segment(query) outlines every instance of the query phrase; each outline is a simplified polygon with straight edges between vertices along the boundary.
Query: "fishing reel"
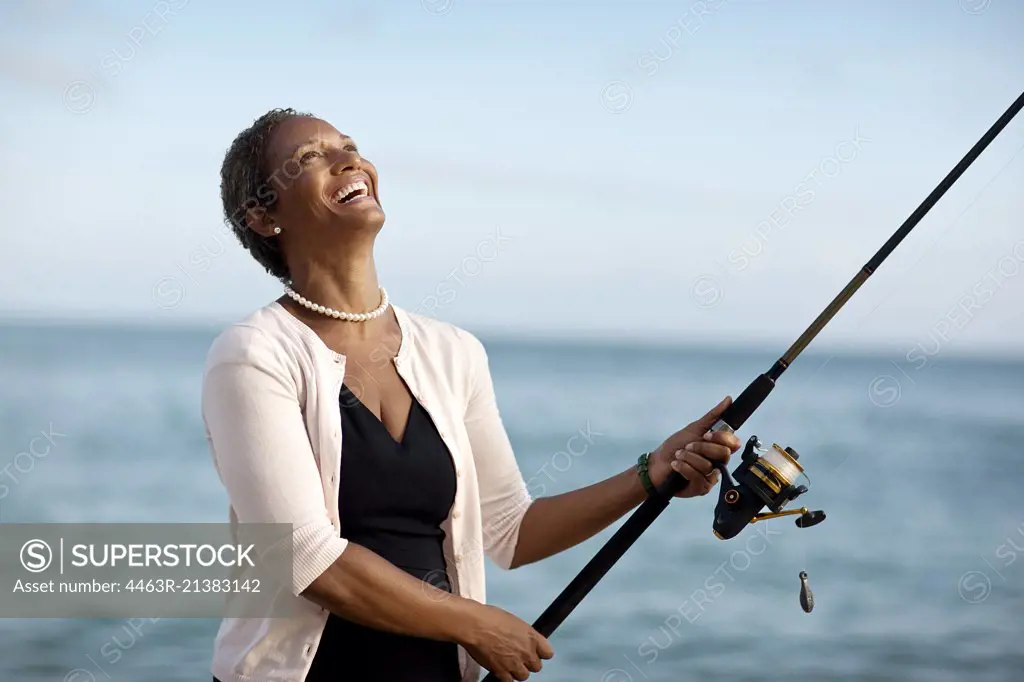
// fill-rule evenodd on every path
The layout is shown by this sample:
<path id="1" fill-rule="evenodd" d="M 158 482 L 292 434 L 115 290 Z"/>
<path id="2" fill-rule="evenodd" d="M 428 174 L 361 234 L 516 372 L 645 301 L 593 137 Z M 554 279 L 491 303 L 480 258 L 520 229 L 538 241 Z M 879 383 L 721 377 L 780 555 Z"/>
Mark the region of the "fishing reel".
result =
<path id="1" fill-rule="evenodd" d="M 742 462 L 731 476 L 723 464 L 716 465 L 722 475 L 720 494 L 715 510 L 713 529 L 715 535 L 723 540 L 735 537 L 749 524 L 780 517 L 798 515 L 795 524 L 802 529 L 816 525 L 826 518 L 823 510 L 811 511 L 805 507 L 784 511 L 785 505 L 808 491 L 808 486 L 801 482 L 801 478 L 809 484 L 809 480 L 799 462 L 799 454 L 792 448 L 774 444 L 766 450 L 756 436 L 750 436 L 742 454 Z M 806 570 L 799 573 L 800 583 L 800 605 L 807 614 L 814 608 L 814 597 L 809 585 Z M 771 512 L 760 512 L 766 505 Z"/>
<path id="2" fill-rule="evenodd" d="M 717 538 L 724 540 L 734 538 L 749 524 L 784 516 L 799 515 L 795 522 L 798 527 L 805 528 L 816 525 L 825 519 L 825 511 L 811 511 L 804 507 L 784 512 L 785 505 L 808 491 L 808 486 L 799 481 L 810 482 L 799 462 L 799 454 L 792 448 L 773 444 L 771 448 L 764 448 L 757 436 L 750 436 L 741 455 L 742 462 L 731 475 L 722 464 L 716 465 L 722 475 L 719 498 L 715 511 L 713 530 Z M 765 506 L 770 512 L 760 513 Z"/>

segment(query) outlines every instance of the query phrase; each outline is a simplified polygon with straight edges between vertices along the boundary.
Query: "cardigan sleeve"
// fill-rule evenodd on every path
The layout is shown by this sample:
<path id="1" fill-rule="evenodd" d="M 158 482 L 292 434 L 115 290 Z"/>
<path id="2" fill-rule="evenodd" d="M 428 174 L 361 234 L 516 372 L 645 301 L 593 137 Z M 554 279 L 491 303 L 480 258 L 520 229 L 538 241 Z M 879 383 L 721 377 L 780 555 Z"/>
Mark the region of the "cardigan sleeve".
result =
<path id="1" fill-rule="evenodd" d="M 477 473 L 480 496 L 484 551 L 491 560 L 503 569 L 511 568 L 518 539 L 521 522 L 532 501 L 513 452 L 512 447 L 498 410 L 487 354 L 481 342 L 474 336 L 466 332 L 470 370 L 469 377 L 468 398 L 465 421 Z"/>
<path id="2" fill-rule="evenodd" d="M 285 352 L 259 329 L 234 325 L 219 336 L 211 349 L 204 374 L 202 392 L 202 413 L 217 472 L 227 491 L 231 506 L 239 523 L 258 523 L 291 524 L 292 594 L 299 595 L 343 553 L 348 541 L 340 538 L 328 514 L 320 473 L 310 443 L 300 403 L 300 387 L 296 374 L 289 370 Z"/>

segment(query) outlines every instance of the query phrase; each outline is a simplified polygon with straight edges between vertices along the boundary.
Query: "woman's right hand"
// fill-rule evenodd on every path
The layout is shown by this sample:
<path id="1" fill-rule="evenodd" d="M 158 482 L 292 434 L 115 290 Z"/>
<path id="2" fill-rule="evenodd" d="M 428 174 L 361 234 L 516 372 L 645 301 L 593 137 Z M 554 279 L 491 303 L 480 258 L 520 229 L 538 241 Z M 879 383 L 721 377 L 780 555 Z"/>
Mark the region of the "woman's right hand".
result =
<path id="1" fill-rule="evenodd" d="M 540 672 L 542 665 L 541 659 L 551 659 L 554 653 L 546 638 L 521 619 L 497 607 L 479 604 L 471 618 L 467 619 L 465 634 L 459 638 L 459 642 L 478 663 L 493 674 L 502 682 L 522 681 L 528 679 L 530 672 Z"/>

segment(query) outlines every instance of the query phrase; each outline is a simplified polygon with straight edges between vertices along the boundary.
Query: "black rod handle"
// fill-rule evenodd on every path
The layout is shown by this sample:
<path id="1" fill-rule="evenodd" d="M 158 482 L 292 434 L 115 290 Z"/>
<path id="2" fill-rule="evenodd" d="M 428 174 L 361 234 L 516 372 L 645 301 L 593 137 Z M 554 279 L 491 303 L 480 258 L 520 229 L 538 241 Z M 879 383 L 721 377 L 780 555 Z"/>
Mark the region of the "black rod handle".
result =
<path id="1" fill-rule="evenodd" d="M 772 371 L 760 375 L 746 387 L 742 393 L 732 402 L 711 430 L 715 431 L 724 430 L 737 431 L 761 405 L 775 387 L 775 382 L 772 375 L 778 366 L 778 362 Z M 688 485 L 689 480 L 673 470 L 662 486 L 667 499 L 682 491 Z M 776 375 L 781 374 L 781 369 Z"/>

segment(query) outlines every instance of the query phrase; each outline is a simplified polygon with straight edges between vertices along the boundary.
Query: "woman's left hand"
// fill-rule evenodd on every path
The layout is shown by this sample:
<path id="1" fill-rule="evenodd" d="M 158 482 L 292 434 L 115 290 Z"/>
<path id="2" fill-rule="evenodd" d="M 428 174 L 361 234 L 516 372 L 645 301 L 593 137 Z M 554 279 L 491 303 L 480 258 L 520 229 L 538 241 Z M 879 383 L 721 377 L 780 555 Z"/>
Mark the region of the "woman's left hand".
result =
<path id="1" fill-rule="evenodd" d="M 731 432 L 718 432 L 705 435 L 733 401 L 728 396 L 704 416 L 672 435 L 649 456 L 648 472 L 654 486 L 660 486 L 674 469 L 690 482 L 676 497 L 686 498 L 706 495 L 719 481 L 721 473 L 712 465 L 717 461 L 727 465 L 731 455 L 741 447 L 741 441 Z"/>

